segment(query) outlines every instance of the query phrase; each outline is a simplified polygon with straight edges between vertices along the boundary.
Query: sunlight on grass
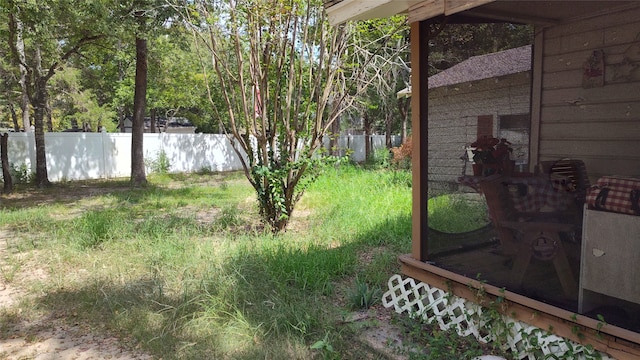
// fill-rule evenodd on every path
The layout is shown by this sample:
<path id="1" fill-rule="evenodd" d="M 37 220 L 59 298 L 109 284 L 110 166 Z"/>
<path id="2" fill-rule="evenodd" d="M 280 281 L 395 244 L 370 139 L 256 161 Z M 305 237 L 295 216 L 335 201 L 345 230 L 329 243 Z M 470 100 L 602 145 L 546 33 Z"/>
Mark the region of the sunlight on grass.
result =
<path id="1" fill-rule="evenodd" d="M 344 296 L 352 279 L 358 277 L 360 286 L 382 288 L 391 274 L 398 271 L 397 255 L 409 252 L 411 244 L 411 202 L 410 173 L 384 170 L 370 171 L 348 166 L 330 170 L 309 188 L 298 206 L 290 231 L 277 236 L 264 232 L 259 225 L 253 190 L 241 174 L 175 174 L 153 175 L 147 188 L 123 189 L 120 183 L 115 191 L 106 191 L 109 182 L 91 184 L 102 191 L 89 197 L 76 195 L 72 186 L 64 184 L 70 195 L 58 194 L 62 203 L 31 206 L 4 204 L 0 224 L 18 237 L 8 246 L 16 257 L 38 248 L 37 260 L 51 274 L 48 280 L 32 279 L 30 287 L 38 290 L 38 308 L 62 314 L 75 313 L 73 320 L 95 325 L 134 339 L 149 353 L 165 359 L 192 358 L 274 359 L 311 358 L 318 352 L 309 346 L 327 337 L 338 352 L 353 354 L 353 332 L 347 328 L 336 328 L 336 322 L 349 307 Z"/>
<path id="2" fill-rule="evenodd" d="M 451 233 L 459 233 L 471 231 L 487 225 L 489 221 L 486 204 L 480 197 L 469 194 L 447 194 L 428 199 L 428 208 L 429 226 L 434 229 L 439 231 Z"/>

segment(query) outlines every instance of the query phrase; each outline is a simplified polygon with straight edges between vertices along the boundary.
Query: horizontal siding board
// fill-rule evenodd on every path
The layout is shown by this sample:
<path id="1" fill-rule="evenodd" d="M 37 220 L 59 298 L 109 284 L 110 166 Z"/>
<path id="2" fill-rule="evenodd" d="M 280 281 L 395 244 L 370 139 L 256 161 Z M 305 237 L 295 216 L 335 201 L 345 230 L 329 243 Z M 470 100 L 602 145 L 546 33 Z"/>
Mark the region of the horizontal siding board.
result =
<path id="1" fill-rule="evenodd" d="M 465 116 L 452 116 L 446 113 L 442 113 L 440 117 L 432 113 L 429 120 L 429 126 L 430 132 L 435 131 L 436 133 L 440 133 L 454 129 L 458 132 L 460 127 L 468 126 L 465 120 Z"/>
<path id="2" fill-rule="evenodd" d="M 562 26 L 551 27 L 545 31 L 545 38 L 550 40 L 556 38 L 570 36 L 573 34 L 578 34 L 591 31 L 596 27 L 604 28 L 606 30 L 607 28 L 616 27 L 622 24 L 635 24 L 640 16 L 640 6 L 632 6 L 634 7 L 624 6 L 619 9 L 612 9 L 611 13 L 600 16 L 596 18 L 590 18 L 578 21 Z"/>
<path id="3" fill-rule="evenodd" d="M 542 108 L 542 117 L 545 123 L 565 122 L 578 123 L 582 122 L 586 124 L 593 122 L 617 122 L 624 121 L 637 122 L 626 124 L 630 128 L 637 125 L 640 120 L 640 102 L 619 102 L 614 102 L 593 104 L 581 103 L 574 105 L 566 103 L 556 106 L 546 106 Z"/>
<path id="4" fill-rule="evenodd" d="M 582 87 L 582 68 L 556 72 L 548 75 L 547 80 L 543 85 L 544 90 L 552 90 Z M 622 60 L 616 64 L 605 66 L 605 85 L 612 85 L 620 83 L 627 83 L 631 79 L 638 81 L 640 80 L 640 66 L 632 70 L 627 74 L 625 70 L 624 74 L 628 75 L 630 79 L 622 75 L 622 72 L 615 68 L 624 66 Z"/>
<path id="5" fill-rule="evenodd" d="M 638 150 L 638 141 L 622 140 L 617 141 L 589 140 L 582 141 L 580 140 L 553 139 L 542 139 L 540 148 L 545 150 L 540 153 L 555 154 L 562 154 L 569 157 L 578 158 L 585 156 L 605 156 L 615 158 L 635 159 L 640 160 L 640 153 Z"/>
<path id="6" fill-rule="evenodd" d="M 458 146 L 453 146 L 450 148 L 445 148 L 441 147 L 433 149 L 433 155 L 430 157 L 435 158 L 451 160 L 458 162 L 461 156 L 465 153 L 464 150 L 465 144 L 463 143 L 458 144 Z"/>
<path id="7" fill-rule="evenodd" d="M 453 151 L 462 151 L 467 144 L 466 137 L 460 136 L 459 135 L 453 136 L 449 136 L 445 135 L 438 138 L 429 138 L 429 140 L 435 140 L 433 141 L 429 141 L 429 152 L 434 151 L 434 152 L 445 151 L 450 154 Z"/>
<path id="8" fill-rule="evenodd" d="M 488 96 L 483 99 L 475 99 L 451 97 L 451 103 L 439 108 L 434 108 L 429 112 L 430 122 L 432 118 L 437 122 L 439 118 L 459 118 L 467 116 L 476 116 L 486 114 L 516 114 L 525 112 L 528 113 L 529 109 L 529 99 L 527 95 L 518 95 L 514 97 L 505 95 L 505 97 L 495 96 Z M 437 106 L 432 104 L 433 107 Z"/>
<path id="9" fill-rule="evenodd" d="M 547 123 L 542 130 L 541 136 L 546 139 L 573 140 L 593 140 L 594 134 L 598 134 L 599 140 L 618 141 L 618 140 L 635 141 L 640 153 L 640 130 L 636 132 L 629 131 L 630 127 L 638 124 L 638 122 L 626 122 L 617 121 L 613 122 L 596 122 L 576 124 L 577 123 Z"/>
<path id="10" fill-rule="evenodd" d="M 504 104 L 512 104 L 521 105 L 529 102 L 528 98 L 529 94 L 528 90 L 522 89 L 523 85 L 519 88 L 516 87 L 502 91 L 496 92 L 486 92 L 463 95 L 450 95 L 446 97 L 446 101 L 430 101 L 431 108 L 429 114 L 445 113 L 453 109 L 457 111 L 469 111 L 480 108 L 504 109 Z"/>
<path id="11" fill-rule="evenodd" d="M 621 24 L 616 26 L 603 29 L 604 46 L 606 47 L 634 42 L 638 40 L 637 36 L 640 29 L 638 29 L 637 18 L 635 19 L 637 20 L 631 23 Z M 640 16 L 640 11 L 636 11 L 636 16 Z"/>
<path id="12" fill-rule="evenodd" d="M 542 92 L 542 105 L 553 104 L 591 103 L 592 104 L 606 102 L 628 102 L 637 101 L 640 93 L 640 82 L 630 82 L 626 83 L 609 84 L 608 86 L 584 89 L 586 88 L 550 89 Z"/>
<path id="13" fill-rule="evenodd" d="M 442 166 L 434 167 L 433 169 L 429 169 L 429 175 L 439 176 L 441 180 L 443 175 L 449 176 L 452 181 L 457 181 L 457 176 L 461 175 L 462 168 L 463 166 L 461 161 L 459 166 Z"/>
<path id="14" fill-rule="evenodd" d="M 562 26 L 546 29 L 543 65 L 544 69 L 542 82 L 541 117 L 538 161 L 553 160 L 566 157 L 583 160 L 592 179 L 605 175 L 640 176 L 640 100 L 640 71 L 630 73 L 630 77 L 621 77 L 619 69 L 625 55 L 629 55 L 632 47 L 640 45 L 640 5 L 632 10 L 615 13 Z M 583 64 L 595 50 L 603 50 L 605 54 L 605 86 L 586 89 L 582 87 Z"/>
<path id="15" fill-rule="evenodd" d="M 592 30 L 583 32 L 571 34 L 554 39 L 552 38 L 547 40 L 544 47 L 545 56 L 563 55 L 569 53 L 582 51 L 596 48 L 600 48 L 604 46 L 604 40 L 602 30 Z"/>
<path id="16" fill-rule="evenodd" d="M 585 166 L 590 177 L 597 178 L 607 175 L 617 175 L 635 177 L 640 178 L 640 159 L 626 159 L 596 158 L 591 158 L 587 157 L 585 160 Z"/>
<path id="17" fill-rule="evenodd" d="M 457 162 L 464 153 L 465 143 L 458 143 L 460 144 L 455 144 L 449 147 L 443 147 L 445 146 L 434 148 L 432 151 L 430 148 L 430 153 L 433 152 L 433 158 L 449 159 L 453 159 Z"/>
<path id="18" fill-rule="evenodd" d="M 638 31 L 637 24 L 633 23 L 629 24 L 625 24 L 604 29 L 599 29 L 552 39 L 548 39 L 544 46 L 545 56 L 552 58 L 591 51 L 602 48 L 608 49 L 623 46 L 627 46 L 637 40 L 636 38 Z"/>
<path id="19" fill-rule="evenodd" d="M 589 48 L 582 51 L 549 56 L 545 57 L 543 64 L 544 70 L 546 74 L 564 71 L 578 71 L 579 78 L 581 79 L 583 65 L 592 54 L 594 50 L 602 49 L 605 54 L 605 65 L 610 69 L 614 66 L 623 62 L 625 53 L 634 43 L 630 42 L 621 45 L 603 48 Z"/>
<path id="20" fill-rule="evenodd" d="M 450 168 L 454 168 L 456 169 L 455 173 L 459 175 L 463 166 L 463 161 L 458 158 L 440 158 L 435 156 L 429 158 L 430 166 L 441 168 L 445 167 Z"/>

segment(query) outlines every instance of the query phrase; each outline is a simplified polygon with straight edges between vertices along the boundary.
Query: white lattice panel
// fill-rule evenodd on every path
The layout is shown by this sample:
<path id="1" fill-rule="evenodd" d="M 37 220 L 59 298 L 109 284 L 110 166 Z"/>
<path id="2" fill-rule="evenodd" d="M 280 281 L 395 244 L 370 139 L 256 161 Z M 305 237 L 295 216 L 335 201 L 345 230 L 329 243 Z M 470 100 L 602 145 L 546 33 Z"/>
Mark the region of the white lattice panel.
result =
<path id="1" fill-rule="evenodd" d="M 482 308 L 476 304 L 448 293 L 443 290 L 421 282 L 417 282 L 412 278 L 403 278 L 399 275 L 393 275 L 388 282 L 388 290 L 384 295 L 382 301 L 386 308 L 393 307 L 397 313 L 407 313 L 411 316 L 419 317 L 431 323 L 436 322 L 442 330 L 447 330 L 453 327 L 459 335 L 464 336 L 472 335 L 479 341 L 486 343 L 493 341 L 495 332 L 487 328 L 482 316 Z M 517 359 L 526 360 L 560 357 L 570 351 L 575 355 L 574 360 L 593 358 L 593 353 L 583 346 L 566 339 L 550 334 L 546 331 L 512 319 L 504 316 L 502 323 L 508 328 L 507 344 L 500 344 L 503 349 L 511 352 Z M 605 354 L 600 354 L 604 360 L 614 360 Z"/>

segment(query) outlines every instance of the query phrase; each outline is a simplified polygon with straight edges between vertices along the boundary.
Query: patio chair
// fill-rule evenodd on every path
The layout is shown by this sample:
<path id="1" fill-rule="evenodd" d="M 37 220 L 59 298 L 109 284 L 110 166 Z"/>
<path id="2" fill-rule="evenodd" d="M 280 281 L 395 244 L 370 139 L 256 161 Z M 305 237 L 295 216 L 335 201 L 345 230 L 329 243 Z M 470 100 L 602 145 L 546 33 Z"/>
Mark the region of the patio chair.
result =
<path id="1" fill-rule="evenodd" d="M 480 188 L 486 199 L 491 220 L 498 232 L 502 247 L 506 255 L 510 255 L 513 261 L 508 287 L 521 288 L 525 273 L 533 258 L 552 263 L 554 267 L 565 295 L 575 297 L 577 293 L 577 286 L 560 234 L 574 232 L 577 224 L 570 222 L 562 222 L 562 217 L 558 217 L 551 213 L 517 211 L 514 205 L 510 187 L 510 178 L 500 175 L 494 175 L 483 179 L 480 183 Z"/>
<path id="2" fill-rule="evenodd" d="M 561 159 L 554 161 L 544 161 L 540 162 L 538 167 L 541 172 L 540 176 L 547 176 L 552 181 L 560 181 L 559 186 L 563 186 L 565 190 L 571 192 L 575 199 L 575 204 L 581 211 L 585 203 L 587 194 L 591 185 L 584 162 L 576 159 Z"/>
<path id="3" fill-rule="evenodd" d="M 575 242 L 580 242 L 584 207 L 589 190 L 591 185 L 584 162 L 581 160 L 564 158 L 559 160 L 551 161 L 543 161 L 539 163 L 540 176 L 547 177 L 553 182 L 556 187 L 561 188 L 571 194 L 573 198 L 573 205 L 562 214 L 565 222 L 572 222 L 577 225 L 572 237 Z"/>

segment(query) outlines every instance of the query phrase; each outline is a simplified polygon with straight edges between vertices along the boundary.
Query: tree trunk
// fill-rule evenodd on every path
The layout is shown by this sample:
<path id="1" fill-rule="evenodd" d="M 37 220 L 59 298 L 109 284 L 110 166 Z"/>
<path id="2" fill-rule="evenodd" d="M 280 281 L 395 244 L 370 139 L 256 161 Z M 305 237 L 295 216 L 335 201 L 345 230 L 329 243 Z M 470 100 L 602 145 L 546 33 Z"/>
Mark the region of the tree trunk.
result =
<path id="1" fill-rule="evenodd" d="M 26 133 L 32 131 L 31 127 L 30 114 L 29 99 L 28 94 L 26 88 L 22 89 L 21 102 L 22 119 L 23 129 Z"/>
<path id="2" fill-rule="evenodd" d="M 364 121 L 365 143 L 365 160 L 370 162 L 371 158 L 372 147 L 371 144 L 371 122 L 369 117 L 367 113 L 365 112 L 364 117 Z"/>
<path id="3" fill-rule="evenodd" d="M 407 129 L 409 110 L 411 102 L 410 98 L 403 98 L 398 100 L 398 109 L 402 119 L 402 126 L 400 143 L 403 144 L 407 137 Z"/>
<path id="4" fill-rule="evenodd" d="M 8 133 L 3 133 L 5 134 L 0 135 L 0 157 L 2 166 L 3 182 L 3 190 L 5 194 L 11 193 L 13 190 L 13 184 L 10 171 L 10 167 L 8 159 Z"/>
<path id="5" fill-rule="evenodd" d="M 47 100 L 45 106 L 46 114 L 47 118 L 46 116 L 47 122 L 46 120 L 47 129 L 49 132 L 53 132 L 52 115 L 52 110 L 47 96 Z"/>
<path id="6" fill-rule="evenodd" d="M 43 188 L 50 185 L 48 178 L 46 159 L 45 134 L 44 129 L 44 120 L 48 99 L 48 95 L 46 87 L 48 78 L 43 75 L 43 70 L 41 64 L 41 55 L 40 48 L 36 46 L 35 57 L 35 79 L 34 83 L 35 89 L 32 101 L 34 108 L 34 121 L 35 135 L 36 157 L 36 184 L 38 188 Z"/>
<path id="7" fill-rule="evenodd" d="M 134 105 L 134 112 L 132 124 L 131 180 L 132 184 L 138 186 L 146 184 L 147 181 L 145 172 L 143 146 L 144 120 L 146 101 L 147 77 L 147 44 L 145 39 L 136 38 L 136 67 L 135 82 Z"/>
<path id="8" fill-rule="evenodd" d="M 340 149 L 338 148 L 339 144 L 338 141 L 340 134 L 340 120 L 339 118 L 335 120 L 331 126 L 331 131 L 329 145 L 330 149 L 329 153 L 335 156 L 339 156 L 340 154 Z"/>
<path id="9" fill-rule="evenodd" d="M 44 118 L 46 110 L 47 95 L 46 88 L 46 81 L 41 78 L 37 80 L 34 99 L 34 119 L 35 135 L 36 157 L 36 184 L 38 188 L 43 188 L 50 185 L 48 178 L 47 166 L 46 161 L 44 122 Z"/>
<path id="10" fill-rule="evenodd" d="M 17 114 L 13 105 L 14 104 L 9 104 L 10 111 L 13 124 L 15 133 L 20 131 L 20 126 L 18 120 Z"/>
<path id="11" fill-rule="evenodd" d="M 391 116 L 389 111 L 387 111 L 385 117 L 385 145 L 387 149 L 391 149 L 392 147 L 392 138 L 391 134 L 392 128 L 392 121 L 393 117 Z"/>

